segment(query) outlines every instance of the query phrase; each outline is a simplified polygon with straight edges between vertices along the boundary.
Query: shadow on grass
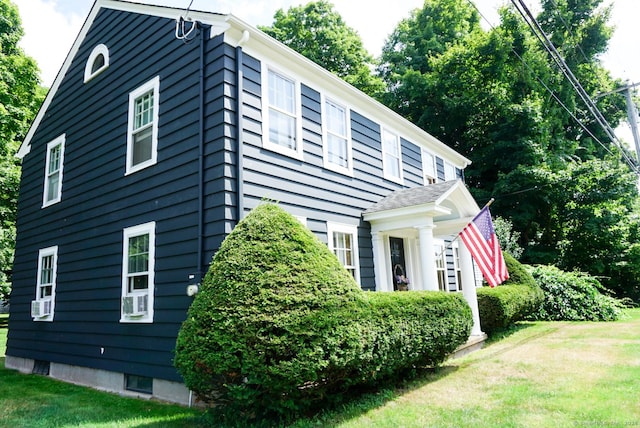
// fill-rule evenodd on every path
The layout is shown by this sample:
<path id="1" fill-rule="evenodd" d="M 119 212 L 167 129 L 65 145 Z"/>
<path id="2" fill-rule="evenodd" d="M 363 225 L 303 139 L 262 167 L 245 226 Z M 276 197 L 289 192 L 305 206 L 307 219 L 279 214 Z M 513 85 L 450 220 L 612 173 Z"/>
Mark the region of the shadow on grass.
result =
<path id="1" fill-rule="evenodd" d="M 526 329 L 534 325 L 534 322 L 521 321 L 513 324 L 505 328 L 497 329 L 489 333 L 487 341 L 484 344 L 487 345 L 500 341 L 509 337 L 514 334 Z"/>

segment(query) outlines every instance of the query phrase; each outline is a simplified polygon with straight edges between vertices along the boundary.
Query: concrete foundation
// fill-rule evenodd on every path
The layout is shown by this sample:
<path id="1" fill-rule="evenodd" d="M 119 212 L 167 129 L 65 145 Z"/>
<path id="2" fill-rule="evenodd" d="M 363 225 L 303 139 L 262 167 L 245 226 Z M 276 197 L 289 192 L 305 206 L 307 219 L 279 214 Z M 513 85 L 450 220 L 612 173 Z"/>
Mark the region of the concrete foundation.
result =
<path id="1" fill-rule="evenodd" d="M 191 405 L 192 396 L 184 384 L 155 378 L 153 380 L 152 394 L 147 394 L 131 391 L 125 389 L 125 374 L 90 368 L 51 362 L 49 376 L 59 380 L 108 392 L 116 393 L 122 395 L 148 399 L 152 398 L 164 401 L 185 405 Z M 5 368 L 16 370 L 22 373 L 32 373 L 34 365 L 34 360 L 7 355 L 5 361 Z"/>

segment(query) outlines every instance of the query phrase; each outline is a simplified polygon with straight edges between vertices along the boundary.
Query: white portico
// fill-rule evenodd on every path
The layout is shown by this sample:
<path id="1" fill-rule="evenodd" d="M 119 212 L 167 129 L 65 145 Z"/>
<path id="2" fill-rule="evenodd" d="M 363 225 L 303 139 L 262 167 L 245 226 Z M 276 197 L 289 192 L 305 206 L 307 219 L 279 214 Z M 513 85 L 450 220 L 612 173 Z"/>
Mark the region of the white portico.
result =
<path id="1" fill-rule="evenodd" d="M 472 336 L 482 336 L 480 325 L 476 292 L 476 280 L 471 254 L 460 240 L 451 241 L 472 219 L 481 210 L 462 181 L 454 180 L 429 185 L 395 191 L 365 211 L 362 217 L 371 225 L 376 291 L 413 290 L 426 290 L 452 292 L 461 291 L 472 310 L 473 320 Z"/>

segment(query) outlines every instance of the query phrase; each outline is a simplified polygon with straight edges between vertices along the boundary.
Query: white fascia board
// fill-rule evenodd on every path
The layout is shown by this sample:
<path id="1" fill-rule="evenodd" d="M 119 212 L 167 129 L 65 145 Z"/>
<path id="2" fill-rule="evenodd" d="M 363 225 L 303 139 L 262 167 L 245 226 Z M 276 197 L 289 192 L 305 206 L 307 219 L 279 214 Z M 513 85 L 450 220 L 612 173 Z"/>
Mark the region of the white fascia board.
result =
<path id="1" fill-rule="evenodd" d="M 445 207 L 437 205 L 433 202 L 428 204 L 416 205 L 412 206 L 363 214 L 363 219 L 371 223 L 392 219 L 408 219 L 424 217 L 434 217 L 442 215 L 447 215 L 451 214 L 451 210 Z"/>
<path id="2" fill-rule="evenodd" d="M 72 46 L 54 80 L 16 155 L 20 159 L 24 158 L 31 150 L 31 140 L 46 112 L 64 77 L 94 21 L 99 11 L 104 8 L 178 20 L 185 13 L 184 9 L 167 7 L 113 0 L 96 0 Z M 198 21 L 211 26 L 211 39 L 227 30 L 226 15 L 194 11 L 189 11 L 189 18 L 193 21 Z"/>
<path id="3" fill-rule="evenodd" d="M 225 42 L 233 46 L 242 43 L 243 50 L 248 54 L 260 60 L 286 69 L 295 75 L 300 77 L 301 81 L 333 99 L 341 101 L 347 106 L 384 127 L 389 127 L 398 131 L 401 137 L 443 158 L 457 167 L 463 169 L 472 162 L 436 138 L 385 106 L 287 46 L 229 13 L 227 20 L 230 28 L 225 33 Z"/>

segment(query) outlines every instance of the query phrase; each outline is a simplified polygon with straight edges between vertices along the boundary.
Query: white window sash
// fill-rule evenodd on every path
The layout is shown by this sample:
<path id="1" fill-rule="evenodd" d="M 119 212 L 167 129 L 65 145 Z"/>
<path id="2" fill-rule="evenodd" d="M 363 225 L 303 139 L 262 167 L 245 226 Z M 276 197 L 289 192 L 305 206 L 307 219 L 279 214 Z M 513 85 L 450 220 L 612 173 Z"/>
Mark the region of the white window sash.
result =
<path id="1" fill-rule="evenodd" d="M 303 159 L 301 112 L 301 90 L 299 80 L 264 65 L 262 70 L 263 104 L 262 118 L 263 148 L 297 159 Z M 273 141 L 271 137 L 273 131 L 290 137 L 280 141 Z"/>
<path id="2" fill-rule="evenodd" d="M 144 294 L 148 294 L 147 303 L 147 314 L 141 317 L 132 317 L 121 313 L 121 317 L 120 322 L 129 322 L 152 323 L 153 319 L 155 272 L 155 231 L 156 227 L 155 222 L 147 223 L 127 228 L 123 230 L 123 248 L 122 271 L 122 298 Z M 129 251 L 130 243 L 130 239 L 146 235 L 148 236 L 148 246 L 147 251 L 140 254 L 146 254 L 146 270 L 140 270 L 130 271 L 129 264 L 131 255 Z M 146 276 L 147 276 L 147 287 L 139 289 L 130 290 L 130 282 L 132 278 Z"/>
<path id="3" fill-rule="evenodd" d="M 64 151 L 66 134 L 63 134 L 47 144 L 47 149 L 45 163 L 43 198 L 43 208 L 61 201 L 63 177 L 64 159 Z M 55 159 L 52 155 L 56 152 Z M 55 162 L 55 168 L 51 168 Z"/>
<path id="4" fill-rule="evenodd" d="M 50 302 L 51 307 L 49 316 L 36 318 L 33 320 L 40 321 L 53 321 L 54 316 L 57 273 L 57 262 L 58 246 L 53 246 L 44 249 L 40 249 L 38 253 L 38 262 L 35 300 L 41 302 Z M 50 270 L 47 281 L 43 281 L 44 269 Z M 49 289 L 47 294 L 42 294 L 45 289 Z M 45 261 L 49 262 L 50 266 L 45 266 Z"/>
<path id="5" fill-rule="evenodd" d="M 153 165 L 157 162 L 158 127 L 159 109 L 159 96 L 160 78 L 157 76 L 136 89 L 129 94 L 128 130 L 127 137 L 127 154 L 125 175 L 130 174 Z M 137 138 L 150 128 L 151 132 L 149 145 L 150 153 L 148 159 L 137 161 L 134 165 L 136 150 L 140 148 Z M 140 111 L 138 101 L 149 95 L 153 98 L 153 103 Z M 141 118 L 145 121 L 142 123 L 137 123 Z"/>
<path id="6" fill-rule="evenodd" d="M 400 141 L 399 135 L 387 129 L 383 129 L 382 134 L 382 154 L 384 178 L 401 184 L 403 180 L 402 165 L 402 159 Z"/>
<path id="7" fill-rule="evenodd" d="M 358 284 L 360 283 L 359 260 L 358 237 L 358 233 L 357 226 L 337 223 L 327 223 L 327 242 L 329 248 L 336 256 L 346 269 L 353 273 L 354 278 Z M 335 235 L 341 238 L 349 236 L 351 248 L 346 248 L 346 239 L 341 239 L 337 246 L 334 240 Z M 347 256 L 350 255 L 351 263 L 348 263 Z"/>

